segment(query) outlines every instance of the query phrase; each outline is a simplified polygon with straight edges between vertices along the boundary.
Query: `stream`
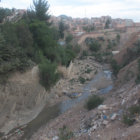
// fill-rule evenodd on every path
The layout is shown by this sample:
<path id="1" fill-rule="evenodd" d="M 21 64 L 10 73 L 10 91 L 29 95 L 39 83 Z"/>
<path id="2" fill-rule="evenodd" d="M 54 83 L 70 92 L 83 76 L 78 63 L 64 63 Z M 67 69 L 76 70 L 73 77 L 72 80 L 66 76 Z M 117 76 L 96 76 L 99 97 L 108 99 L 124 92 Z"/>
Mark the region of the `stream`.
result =
<path id="1" fill-rule="evenodd" d="M 95 74 L 95 76 L 93 80 L 92 80 L 87 84 L 83 87 L 83 91 L 80 97 L 75 98 L 73 99 L 69 99 L 61 102 L 55 105 L 51 106 L 46 105 L 42 111 L 41 111 L 37 117 L 27 124 L 27 126 L 23 129 L 24 133 L 24 134 L 21 138 L 21 140 L 25 140 L 25 139 L 29 140 L 34 133 L 42 126 L 49 122 L 50 120 L 54 119 L 60 115 L 67 111 L 80 102 L 85 100 L 91 95 L 92 95 L 90 91 L 94 86 L 94 84 L 100 80 L 101 80 L 102 77 L 104 77 L 106 81 L 112 81 L 111 75 L 113 74 L 108 70 L 107 70 L 99 72 L 96 76 Z M 113 81 L 112 84 L 107 85 L 105 88 L 101 89 L 98 90 L 98 94 L 105 94 L 110 92 L 113 88 Z"/>

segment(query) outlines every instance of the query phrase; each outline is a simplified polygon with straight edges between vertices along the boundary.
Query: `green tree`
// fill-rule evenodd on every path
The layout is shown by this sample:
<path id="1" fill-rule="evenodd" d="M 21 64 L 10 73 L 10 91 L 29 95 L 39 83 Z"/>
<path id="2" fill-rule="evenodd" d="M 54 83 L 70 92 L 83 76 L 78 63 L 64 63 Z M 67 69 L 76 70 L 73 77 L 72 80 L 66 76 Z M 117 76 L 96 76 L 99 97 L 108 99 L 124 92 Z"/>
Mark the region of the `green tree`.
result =
<path id="1" fill-rule="evenodd" d="M 0 23 L 2 23 L 4 18 L 11 15 L 11 13 L 12 13 L 10 9 L 7 8 L 3 9 L 5 8 L 0 8 Z"/>
<path id="2" fill-rule="evenodd" d="M 29 9 L 27 13 L 28 13 L 28 16 L 32 19 L 37 19 L 41 21 L 48 21 L 50 18 L 50 16 L 48 12 L 49 8 L 49 6 L 48 1 L 44 0 L 33 0 L 33 7 L 32 5 L 31 9 Z"/>
<path id="3" fill-rule="evenodd" d="M 64 34 L 65 28 L 63 21 L 62 20 L 59 24 L 59 30 L 60 38 L 64 39 L 62 38 L 64 38 Z"/>
<path id="4" fill-rule="evenodd" d="M 33 58 L 34 56 L 34 52 L 35 50 L 33 46 L 33 38 L 31 33 L 27 24 L 21 22 L 21 23 L 16 24 L 16 32 L 19 43 L 19 46 L 23 49 L 24 47 L 24 52 L 26 53 L 28 57 Z"/>
<path id="5" fill-rule="evenodd" d="M 59 72 L 58 74 L 56 70 L 57 66 L 55 63 L 52 63 L 43 56 L 41 52 L 40 56 L 41 54 L 40 58 L 41 56 L 41 63 L 39 65 L 40 82 L 46 89 L 48 89 L 56 83 L 59 78 Z"/>
<path id="6" fill-rule="evenodd" d="M 66 43 L 70 43 L 73 39 L 73 38 L 72 34 L 69 34 L 66 38 Z"/>

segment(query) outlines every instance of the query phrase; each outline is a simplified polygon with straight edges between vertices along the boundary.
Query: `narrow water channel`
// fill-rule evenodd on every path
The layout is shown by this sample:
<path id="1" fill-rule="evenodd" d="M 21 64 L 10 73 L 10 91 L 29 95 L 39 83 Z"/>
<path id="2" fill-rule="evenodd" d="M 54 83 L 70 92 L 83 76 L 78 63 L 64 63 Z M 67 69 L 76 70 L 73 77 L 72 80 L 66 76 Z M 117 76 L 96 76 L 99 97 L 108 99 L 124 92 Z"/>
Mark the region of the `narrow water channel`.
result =
<path id="1" fill-rule="evenodd" d="M 49 122 L 50 120 L 54 119 L 60 115 L 61 114 L 67 111 L 74 106 L 80 102 L 88 98 L 91 94 L 91 92 L 90 92 L 93 87 L 93 85 L 97 82 L 104 76 L 106 81 L 111 81 L 111 77 L 112 73 L 110 71 L 106 70 L 107 71 L 102 71 L 97 74 L 94 78 L 93 80 L 92 80 L 87 84 L 83 87 L 83 91 L 81 96 L 77 98 L 73 99 L 69 99 L 53 106 L 48 107 L 48 105 L 47 104 L 44 108 L 36 118 L 29 123 L 28 123 L 26 128 L 24 130 L 24 134 L 21 140 L 29 140 L 33 134 L 34 133 L 42 126 Z M 107 93 L 111 91 L 113 87 L 113 84 L 109 85 L 106 85 L 108 86 L 104 88 L 99 90 L 99 94 L 103 94 Z"/>

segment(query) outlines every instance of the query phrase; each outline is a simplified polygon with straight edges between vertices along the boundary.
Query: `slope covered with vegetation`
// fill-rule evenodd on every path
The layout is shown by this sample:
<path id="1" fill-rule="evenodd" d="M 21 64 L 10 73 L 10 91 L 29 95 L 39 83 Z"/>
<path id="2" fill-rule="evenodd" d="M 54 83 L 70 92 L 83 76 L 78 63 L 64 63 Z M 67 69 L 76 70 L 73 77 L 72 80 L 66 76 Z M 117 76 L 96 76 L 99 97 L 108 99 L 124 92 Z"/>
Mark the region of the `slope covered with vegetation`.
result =
<path id="1" fill-rule="evenodd" d="M 49 88 L 59 79 L 60 75 L 57 71 L 57 65 L 64 65 L 68 66 L 70 62 L 75 56 L 76 55 L 74 51 L 70 48 L 66 48 L 65 46 L 59 46 L 57 42 L 58 42 L 59 38 L 61 37 L 58 30 L 53 27 L 52 27 L 51 23 L 49 23 L 50 16 L 48 13 L 49 6 L 47 1 L 45 0 L 38 0 L 36 1 L 34 0 L 32 8 L 27 11 L 24 15 L 19 21 L 15 23 L 11 22 L 3 22 L 0 26 L 0 72 L 1 82 L 3 83 L 7 78 L 11 72 L 16 71 L 23 71 L 35 64 L 39 64 L 40 74 L 40 83 L 48 89 Z M 7 11 L 13 12 L 9 8 L 9 10 L 2 8 L 0 10 L 3 11 L 4 15 L 1 13 L 0 15 L 2 22 L 9 13 L 7 14 L 6 15 Z"/>

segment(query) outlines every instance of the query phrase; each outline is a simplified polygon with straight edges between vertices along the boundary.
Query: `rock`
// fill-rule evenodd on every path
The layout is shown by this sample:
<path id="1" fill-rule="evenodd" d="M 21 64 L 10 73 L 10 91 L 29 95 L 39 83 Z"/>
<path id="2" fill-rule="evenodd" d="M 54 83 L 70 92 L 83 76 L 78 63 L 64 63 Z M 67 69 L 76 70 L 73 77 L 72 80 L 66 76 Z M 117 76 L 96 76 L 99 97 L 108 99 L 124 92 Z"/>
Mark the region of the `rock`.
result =
<path id="1" fill-rule="evenodd" d="M 115 120 L 117 116 L 117 115 L 118 114 L 114 113 L 111 118 L 111 120 Z"/>
<path id="2" fill-rule="evenodd" d="M 59 138 L 60 137 L 56 136 L 55 137 L 54 136 L 52 140 L 59 140 Z"/>

